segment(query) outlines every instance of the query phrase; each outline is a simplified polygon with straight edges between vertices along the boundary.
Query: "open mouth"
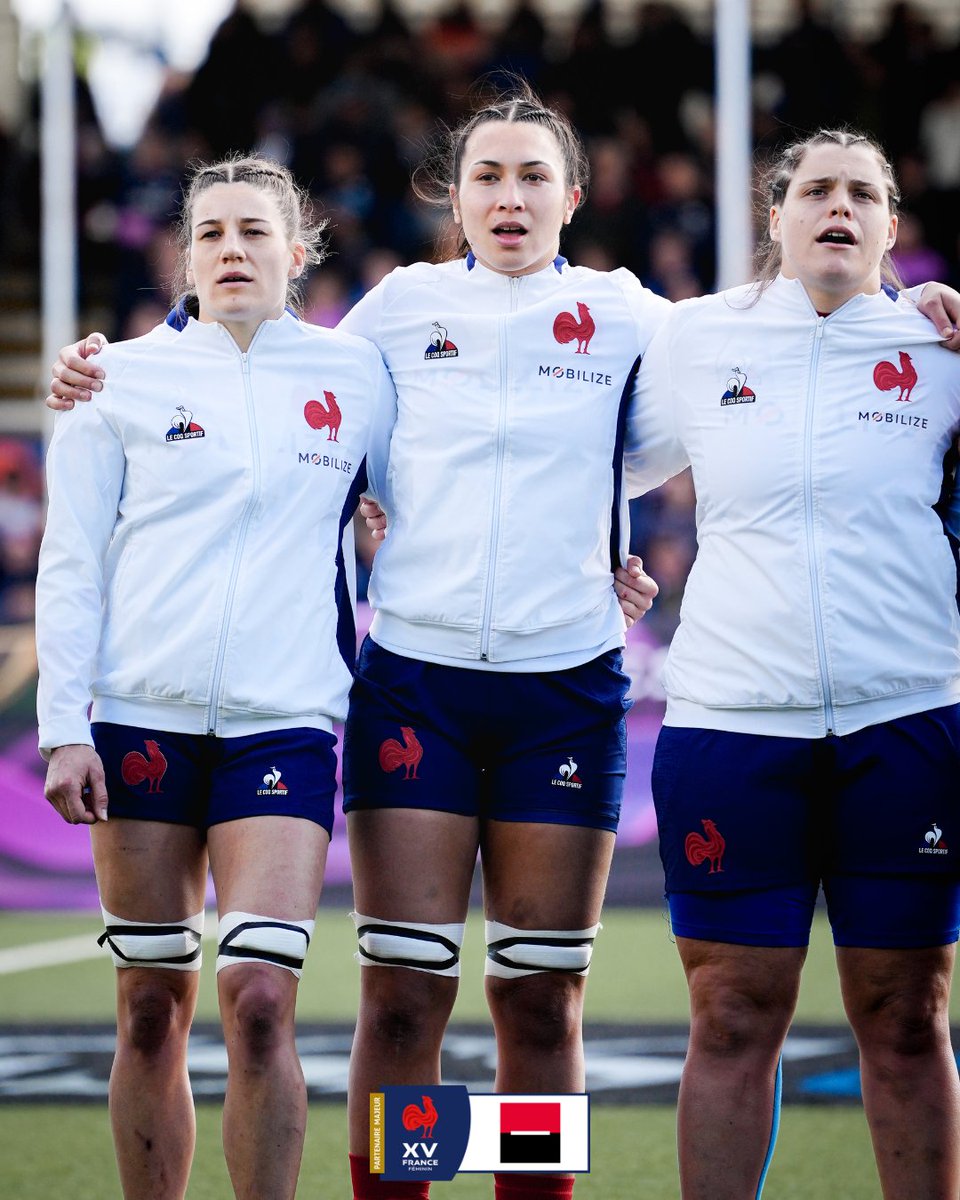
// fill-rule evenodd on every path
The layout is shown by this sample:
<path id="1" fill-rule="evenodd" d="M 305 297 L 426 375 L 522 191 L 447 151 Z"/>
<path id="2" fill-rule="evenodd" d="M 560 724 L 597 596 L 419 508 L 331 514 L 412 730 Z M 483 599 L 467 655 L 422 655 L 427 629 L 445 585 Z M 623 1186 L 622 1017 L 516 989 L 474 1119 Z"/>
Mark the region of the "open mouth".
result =
<path id="1" fill-rule="evenodd" d="M 857 244 L 854 236 L 849 229 L 841 227 L 832 227 L 825 230 L 818 236 L 817 240 L 818 244 L 841 245 L 853 246 Z"/>
<path id="2" fill-rule="evenodd" d="M 250 277 L 238 272 L 231 272 L 225 274 L 219 278 L 217 282 L 221 284 L 238 283 L 247 283 L 251 282 Z"/>
<path id="3" fill-rule="evenodd" d="M 493 231 L 496 236 L 513 237 L 517 237 L 525 235 L 527 231 L 524 226 L 514 223 L 502 223 L 494 227 Z"/>

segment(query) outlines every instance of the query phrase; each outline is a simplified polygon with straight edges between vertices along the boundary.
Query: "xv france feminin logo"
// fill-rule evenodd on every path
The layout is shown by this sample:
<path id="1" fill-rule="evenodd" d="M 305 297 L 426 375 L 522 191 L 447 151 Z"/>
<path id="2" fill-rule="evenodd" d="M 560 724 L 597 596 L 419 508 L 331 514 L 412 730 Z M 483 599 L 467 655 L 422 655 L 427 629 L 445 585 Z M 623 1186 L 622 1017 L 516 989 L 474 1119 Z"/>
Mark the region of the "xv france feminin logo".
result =
<path id="1" fill-rule="evenodd" d="M 392 1086 L 370 1096 L 370 1150 L 371 1172 L 380 1174 L 386 1180 L 434 1179 L 449 1180 L 454 1177 L 464 1156 L 470 1134 L 470 1102 L 466 1087 L 458 1085 L 426 1085 L 422 1086 Z"/>
<path id="2" fill-rule="evenodd" d="M 391 1086 L 370 1095 L 370 1171 L 387 1181 L 418 1179 L 450 1180 L 459 1172 L 536 1171 L 588 1172 L 590 1168 L 589 1101 L 588 1094 L 532 1095 L 469 1094 L 463 1085 L 428 1085 L 419 1087 Z"/>

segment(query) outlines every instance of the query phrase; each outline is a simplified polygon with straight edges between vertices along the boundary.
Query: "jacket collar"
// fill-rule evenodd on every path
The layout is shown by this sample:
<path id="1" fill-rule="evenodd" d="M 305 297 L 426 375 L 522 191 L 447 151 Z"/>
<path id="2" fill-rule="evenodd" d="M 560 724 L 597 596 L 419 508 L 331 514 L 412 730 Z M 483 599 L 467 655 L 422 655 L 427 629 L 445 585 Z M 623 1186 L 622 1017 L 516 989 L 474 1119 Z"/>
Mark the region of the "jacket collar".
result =
<path id="1" fill-rule="evenodd" d="M 219 344 L 237 349 L 236 344 L 225 326 L 217 322 L 201 322 L 193 316 L 184 314 L 185 319 L 179 326 L 172 320 L 177 310 L 168 315 L 165 323 L 190 338 L 199 341 L 201 345 L 213 346 Z M 302 323 L 290 310 L 286 310 L 279 318 L 264 320 L 257 329 L 251 342 L 251 348 L 265 339 L 272 341 L 277 338 L 289 337 Z"/>
<path id="2" fill-rule="evenodd" d="M 186 326 L 191 318 L 186 305 L 186 297 L 182 296 L 165 318 L 165 323 L 178 332 L 182 331 Z M 284 311 L 297 319 L 300 319 L 297 313 L 287 305 Z"/>
<path id="3" fill-rule="evenodd" d="M 471 249 L 466 256 L 465 261 L 467 271 L 472 271 L 477 267 L 483 272 L 497 275 L 501 273 L 495 272 L 481 265 Z M 539 272 L 533 273 L 537 275 L 554 270 L 559 274 L 567 264 L 567 260 L 562 255 L 557 255 L 551 264 L 549 264 Z"/>
<path id="4" fill-rule="evenodd" d="M 806 289 L 799 279 L 786 277 L 779 273 L 769 286 L 770 291 L 785 303 L 802 308 L 809 315 L 817 315 Z M 832 318 L 841 313 L 849 313 L 865 305 L 878 304 L 889 306 L 891 301 L 896 302 L 899 293 L 883 285 L 878 293 L 873 294 L 859 293 L 853 296 L 828 316 Z"/>

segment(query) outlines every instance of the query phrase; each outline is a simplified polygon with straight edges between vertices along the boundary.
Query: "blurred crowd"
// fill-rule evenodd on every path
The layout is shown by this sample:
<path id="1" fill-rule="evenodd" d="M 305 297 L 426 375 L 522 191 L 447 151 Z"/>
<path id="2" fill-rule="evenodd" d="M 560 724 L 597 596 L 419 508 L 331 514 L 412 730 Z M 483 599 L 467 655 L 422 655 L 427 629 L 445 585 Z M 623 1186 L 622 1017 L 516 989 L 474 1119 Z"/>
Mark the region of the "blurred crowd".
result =
<path id="1" fill-rule="evenodd" d="M 714 287 L 713 124 L 713 50 L 679 10 L 666 3 L 643 3 L 630 37 L 615 43 L 607 34 L 603 5 L 588 8 L 574 28 L 559 37 L 524 0 L 499 31 L 480 26 L 465 7 L 412 28 L 388 0 L 374 26 L 355 28 L 320 0 L 307 0 L 290 16 L 264 24 L 241 6 L 219 27 L 203 64 L 190 78 L 172 73 L 137 145 L 122 154 L 106 146 L 84 86 L 79 80 L 79 201 L 83 311 L 113 314 L 110 336 L 136 337 L 166 313 L 176 251 L 170 230 L 184 162 L 254 148 L 288 164 L 330 221 L 328 262 L 308 281 L 305 316 L 329 326 L 393 266 L 449 252 L 450 234 L 440 215 L 415 198 L 409 179 L 442 122 L 456 122 L 480 76 L 495 84 L 509 71 L 522 73 L 553 104 L 566 110 L 585 137 L 593 172 L 587 199 L 569 231 L 562 251 L 574 262 L 601 268 L 627 266 L 657 292 L 677 300 Z M 960 285 L 960 44 L 945 44 L 920 9 L 909 3 L 891 3 L 883 27 L 870 42 L 846 39 L 831 25 L 830 6 L 795 0 L 793 25 L 775 43 L 754 46 L 754 128 L 759 160 L 784 140 L 822 125 L 861 127 L 879 138 L 897 165 L 904 199 L 896 263 L 907 284 L 933 278 Z M 684 477 L 634 506 L 634 543 L 663 590 L 649 622 L 667 639 L 676 623 L 680 592 L 695 553 L 692 486 Z M 20 226 L 36 225 L 36 161 L 9 141 L 2 147 L 5 205 Z"/>

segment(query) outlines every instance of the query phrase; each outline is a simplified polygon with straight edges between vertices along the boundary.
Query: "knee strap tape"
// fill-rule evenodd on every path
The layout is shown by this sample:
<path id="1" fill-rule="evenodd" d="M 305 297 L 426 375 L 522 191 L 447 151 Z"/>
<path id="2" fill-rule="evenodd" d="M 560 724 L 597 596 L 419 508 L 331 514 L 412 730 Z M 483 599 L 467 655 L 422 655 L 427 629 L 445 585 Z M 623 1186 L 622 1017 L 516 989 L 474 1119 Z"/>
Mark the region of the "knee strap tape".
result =
<path id="1" fill-rule="evenodd" d="M 304 959 L 314 930 L 315 920 L 284 920 L 251 913 L 235 911 L 223 915 L 218 926 L 218 946 L 217 971 L 241 962 L 265 963 L 283 968 L 301 978 Z"/>
<path id="2" fill-rule="evenodd" d="M 583 930 L 524 930 L 511 927 L 495 921 L 485 921 L 485 933 L 487 948 L 485 974 L 505 978 L 513 978 L 543 972 L 564 972 L 586 975 L 589 970 L 595 936 L 600 928 L 599 924 Z"/>
<path id="3" fill-rule="evenodd" d="M 356 957 L 362 966 L 399 966 L 443 976 L 460 976 L 459 958 L 465 927 L 463 923 L 434 924 L 381 920 L 354 912 L 351 916 L 356 926 L 359 946 Z"/>
<path id="4" fill-rule="evenodd" d="M 132 921 L 114 915 L 101 906 L 105 929 L 97 943 L 108 948 L 117 968 L 137 967 L 169 969 L 183 971 L 198 971 L 201 966 L 201 940 L 205 916 L 202 910 L 194 916 L 168 924 Z"/>

